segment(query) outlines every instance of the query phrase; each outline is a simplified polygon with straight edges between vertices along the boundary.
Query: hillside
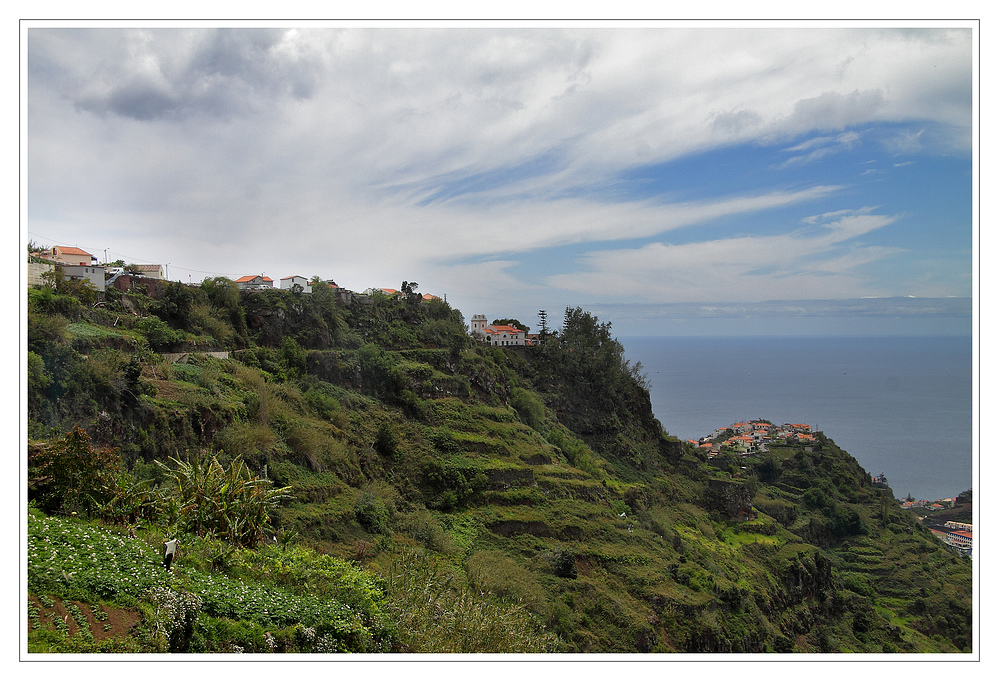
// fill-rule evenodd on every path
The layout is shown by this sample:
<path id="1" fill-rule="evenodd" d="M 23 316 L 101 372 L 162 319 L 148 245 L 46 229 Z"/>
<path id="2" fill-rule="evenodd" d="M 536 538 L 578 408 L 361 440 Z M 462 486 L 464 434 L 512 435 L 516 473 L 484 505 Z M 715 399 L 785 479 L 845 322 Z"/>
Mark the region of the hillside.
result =
<path id="1" fill-rule="evenodd" d="M 668 435 L 652 412 L 641 367 L 629 365 L 609 326 L 581 309 L 567 309 L 561 329 L 540 347 L 491 348 L 472 341 L 461 313 L 443 302 L 381 296 L 349 302 L 320 283 L 311 295 L 284 291 L 242 292 L 223 278 L 194 287 L 146 280 L 125 293 L 112 289 L 97 308 L 72 283 L 29 291 L 29 649 L 33 651 L 150 651 L 659 652 L 955 652 L 971 650 L 972 564 L 949 550 L 893 503 L 892 490 L 877 488 L 857 462 L 821 433 L 814 444 L 777 446 L 765 457 L 706 459 L 704 453 Z M 159 563 L 160 543 L 178 536 L 182 551 L 169 573 Z M 104 630 L 98 612 L 130 624 Z"/>

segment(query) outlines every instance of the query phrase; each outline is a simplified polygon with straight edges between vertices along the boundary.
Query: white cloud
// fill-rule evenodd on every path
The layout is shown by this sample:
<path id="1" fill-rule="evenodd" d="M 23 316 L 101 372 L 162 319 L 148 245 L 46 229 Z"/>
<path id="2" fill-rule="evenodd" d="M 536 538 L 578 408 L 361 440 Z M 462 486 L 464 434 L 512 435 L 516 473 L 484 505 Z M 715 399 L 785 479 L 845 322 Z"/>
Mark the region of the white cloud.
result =
<path id="1" fill-rule="evenodd" d="M 921 118 L 923 126 L 952 126 L 959 150 L 971 135 L 971 33 L 817 29 L 322 29 L 307 27 L 266 31 L 28 29 L 28 173 L 29 229 L 58 240 L 106 246 L 202 271 L 258 271 L 328 275 L 360 288 L 404 277 L 456 287 L 481 275 L 507 287 L 518 254 L 561 245 L 654 237 L 669 230 L 830 197 L 842 188 L 833 180 L 752 192 L 714 188 L 712 200 L 601 202 L 578 188 L 604 185 L 638 164 L 653 164 L 736 143 L 787 144 L 803 134 L 811 139 L 788 147 L 789 163 L 806 164 L 866 141 L 847 126 Z M 660 244 L 586 260 L 588 285 L 646 296 L 640 273 L 677 279 L 679 289 L 661 289 L 672 296 L 708 285 L 720 293 L 750 276 L 738 253 L 764 262 L 777 255 L 783 277 L 810 278 L 786 263 L 877 228 L 879 216 L 816 216 L 824 236 L 756 238 L 673 247 Z M 920 130 L 891 141 L 895 153 L 910 153 L 922 143 Z M 860 249 L 840 265 L 878 256 L 878 251 Z M 844 291 L 863 288 L 846 273 L 840 279 Z M 754 275 L 755 283 L 766 279 L 776 291 L 779 278 Z M 452 265 L 469 257 L 490 265 Z"/>
<path id="2" fill-rule="evenodd" d="M 894 216 L 857 214 L 838 211 L 830 214 L 839 218 L 822 226 L 819 230 L 797 231 L 775 236 L 748 236 L 676 245 L 653 243 L 634 249 L 604 250 L 587 253 L 582 259 L 583 272 L 549 277 L 547 281 L 553 287 L 579 292 L 601 292 L 600 300 L 622 299 L 655 302 L 707 301 L 756 301 L 788 297 L 792 290 L 799 299 L 854 297 L 875 294 L 860 268 L 897 253 L 900 249 L 844 243 L 896 221 Z"/>

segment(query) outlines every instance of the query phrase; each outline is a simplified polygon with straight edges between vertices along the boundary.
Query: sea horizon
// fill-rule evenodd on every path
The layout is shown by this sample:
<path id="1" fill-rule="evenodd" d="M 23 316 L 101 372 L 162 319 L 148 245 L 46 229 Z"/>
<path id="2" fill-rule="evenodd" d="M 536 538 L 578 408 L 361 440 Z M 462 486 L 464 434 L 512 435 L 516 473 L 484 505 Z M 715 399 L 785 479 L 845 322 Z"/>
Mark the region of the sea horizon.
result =
<path id="1" fill-rule="evenodd" d="M 885 335 L 793 335 L 619 336 L 627 360 L 640 363 L 649 383 L 652 410 L 667 432 L 683 440 L 697 439 L 734 422 L 760 418 L 779 423 L 808 423 L 853 456 L 871 474 L 885 473 L 895 496 L 934 500 L 953 497 L 973 487 L 974 452 L 973 337 L 965 334 Z"/>

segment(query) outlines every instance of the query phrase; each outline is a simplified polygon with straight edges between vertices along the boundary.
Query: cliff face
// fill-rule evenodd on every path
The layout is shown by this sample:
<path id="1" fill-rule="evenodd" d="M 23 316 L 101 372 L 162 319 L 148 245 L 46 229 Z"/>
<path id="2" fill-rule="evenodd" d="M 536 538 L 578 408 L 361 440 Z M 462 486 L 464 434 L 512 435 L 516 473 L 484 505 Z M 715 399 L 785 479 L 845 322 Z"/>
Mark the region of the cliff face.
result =
<path id="1" fill-rule="evenodd" d="M 874 487 L 857 462 L 821 434 L 813 447 L 775 446 L 767 456 L 710 466 L 703 453 L 668 436 L 654 415 L 641 371 L 627 363 L 609 327 L 582 310 L 567 310 L 563 328 L 541 348 L 503 349 L 473 344 L 460 314 L 446 306 L 377 298 L 347 307 L 332 295 L 236 294 L 219 280 L 188 291 L 157 291 L 161 299 L 137 297 L 97 312 L 33 298 L 29 322 L 29 428 L 34 438 L 82 425 L 98 445 L 116 447 L 136 478 L 149 477 L 153 461 L 195 450 L 216 452 L 224 461 L 238 454 L 255 470 L 290 488 L 294 499 L 275 513 L 272 522 L 329 554 L 355 560 L 381 575 L 395 559 L 417 548 L 441 560 L 456 583 L 523 606 L 559 640 L 558 649 L 566 652 L 957 651 L 971 647 L 971 568 L 891 504 L 891 492 Z M 192 353 L 186 365 L 169 364 L 153 348 L 166 337 L 181 352 L 211 345 L 234 350 L 229 360 Z M 131 315 L 128 310 L 144 310 L 163 327 Z"/>

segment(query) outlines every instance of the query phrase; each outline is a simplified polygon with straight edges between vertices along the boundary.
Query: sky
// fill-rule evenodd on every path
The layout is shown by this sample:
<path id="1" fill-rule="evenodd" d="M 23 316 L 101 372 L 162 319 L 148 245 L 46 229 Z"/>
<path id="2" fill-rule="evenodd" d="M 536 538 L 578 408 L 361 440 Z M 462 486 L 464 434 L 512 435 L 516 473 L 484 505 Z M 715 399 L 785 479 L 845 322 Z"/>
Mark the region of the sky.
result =
<path id="1" fill-rule="evenodd" d="M 80 246 L 102 260 L 165 264 L 170 279 L 194 283 L 213 276 L 318 276 L 355 291 L 416 281 L 421 292 L 440 295 L 466 316 L 518 319 L 535 330 L 541 308 L 558 324 L 565 306 L 589 309 L 622 336 L 711 334 L 972 334 L 977 288 L 975 174 L 978 36 L 970 22 L 910 22 L 903 26 L 823 22 L 804 24 L 647 22 L 627 25 L 526 23 L 473 25 L 267 24 L 61 27 L 40 21 L 23 28 L 22 96 L 25 172 L 22 238 L 43 245 Z"/>

